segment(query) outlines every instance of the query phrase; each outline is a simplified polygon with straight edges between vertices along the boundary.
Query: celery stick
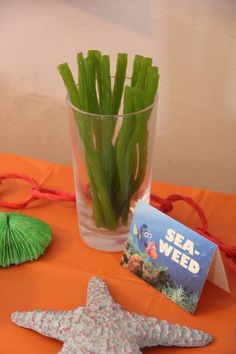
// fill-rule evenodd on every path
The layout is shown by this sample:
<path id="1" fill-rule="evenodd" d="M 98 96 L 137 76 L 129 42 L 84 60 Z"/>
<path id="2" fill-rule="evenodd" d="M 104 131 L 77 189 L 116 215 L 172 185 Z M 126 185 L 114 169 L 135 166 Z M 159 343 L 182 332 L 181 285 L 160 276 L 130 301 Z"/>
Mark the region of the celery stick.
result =
<path id="1" fill-rule="evenodd" d="M 78 83 L 79 94 L 81 103 L 81 110 L 88 112 L 88 107 L 89 109 L 88 102 L 87 85 L 86 78 L 86 74 L 85 61 L 82 53 L 78 53 L 77 56 L 77 61 L 79 74 Z M 80 122 L 80 126 L 81 124 L 83 128 L 83 137 L 84 143 L 86 146 L 93 147 L 93 138 L 91 122 L 90 116 L 85 116 L 87 115 L 82 113 L 77 115 Z"/>
<path id="2" fill-rule="evenodd" d="M 106 227 L 111 230 L 115 230 L 117 227 L 117 222 L 115 214 L 113 210 L 112 201 L 111 203 L 112 196 L 109 191 L 107 185 L 106 177 L 103 169 L 100 162 L 100 159 L 98 159 L 96 154 L 92 153 L 89 152 L 87 156 L 88 156 L 90 166 L 92 166 L 92 169 L 91 169 L 93 176 L 94 181 L 96 185 L 96 189 L 101 205 L 104 214 L 104 218 L 106 223 Z"/>
<path id="3" fill-rule="evenodd" d="M 79 93 L 77 88 L 71 71 L 68 64 L 67 63 L 63 63 L 63 64 L 58 65 L 58 70 L 63 80 L 65 85 L 71 102 L 75 107 L 80 108 L 81 108 L 81 101 L 79 98 Z"/>
<path id="4" fill-rule="evenodd" d="M 123 92 L 125 79 L 126 77 L 127 62 L 128 58 L 127 59 L 127 54 L 123 53 L 119 53 L 117 57 L 116 70 L 114 85 L 112 95 L 112 113 L 116 115 L 119 113 Z"/>
<path id="5" fill-rule="evenodd" d="M 101 98 L 101 79 L 100 60 L 101 54 L 99 51 L 95 50 L 89 50 L 88 53 L 88 58 L 86 59 L 87 63 L 87 68 L 90 61 L 89 67 L 90 66 L 92 65 L 93 69 L 91 70 L 91 74 L 88 73 L 87 80 L 90 84 L 91 88 L 91 101 L 92 99 L 94 109 L 93 110 L 94 113 L 100 113 L 100 109 L 99 102 L 97 96 L 97 89 L 96 85 L 98 81 L 98 90 L 100 98 Z M 95 118 L 94 116 L 93 121 L 93 130 L 95 135 L 96 145 L 97 150 L 99 154 L 101 154 L 102 148 L 102 123 L 100 118 Z M 91 109 L 90 112 L 92 112 Z"/>
<path id="6" fill-rule="evenodd" d="M 87 88 L 88 106 L 88 111 L 91 113 L 99 114 L 100 112 L 99 104 L 97 96 L 96 85 L 96 70 L 95 65 L 94 58 L 92 59 L 91 57 L 85 59 L 86 81 Z M 101 134 L 102 136 L 101 127 L 101 123 L 100 118 L 94 117 L 90 117 L 92 129 L 95 135 L 96 147 L 99 154 L 101 153 L 102 147 Z"/>
<path id="7" fill-rule="evenodd" d="M 81 109 L 84 111 L 88 112 L 88 101 L 86 85 L 86 74 L 84 58 L 82 53 L 78 53 L 77 56 L 78 74 L 78 87 L 81 100 Z"/>
<path id="8" fill-rule="evenodd" d="M 120 187 L 120 197 L 116 199 L 121 201 L 121 206 L 124 206 L 126 203 L 127 196 L 129 193 L 129 174 L 130 172 L 127 167 L 127 157 L 126 152 L 130 137 L 135 128 L 135 121 L 133 115 L 129 116 L 128 114 L 134 112 L 133 102 L 132 95 L 132 88 L 125 86 L 124 103 L 124 113 L 123 122 L 117 139 L 116 150 L 116 160 L 119 179 Z"/>
<path id="9" fill-rule="evenodd" d="M 91 136 L 90 139 L 85 141 L 85 146 L 88 160 L 91 167 L 92 174 L 93 176 L 93 180 L 96 186 L 96 191 L 101 205 L 101 209 L 103 210 L 105 222 L 107 228 L 112 230 L 117 227 L 116 222 L 116 218 L 113 211 L 111 201 L 111 197 L 109 189 L 109 185 L 107 185 L 106 176 L 102 167 L 99 156 L 92 143 L 93 140 Z M 89 87 L 90 83 L 88 83 L 88 77 L 86 69 L 86 63 L 81 66 L 82 72 L 85 67 L 85 75 L 83 71 L 82 79 L 85 78 L 85 86 L 87 90 L 87 93 L 91 91 L 91 87 Z M 88 108 L 91 107 L 91 98 L 87 98 Z M 108 99 L 108 95 L 104 95 L 108 100 L 104 103 L 106 108 L 109 102 Z M 89 121 L 91 122 L 89 115 L 84 121 L 86 122 Z M 82 64 L 83 62 L 83 58 L 80 58 Z M 105 59 L 105 64 L 107 64 L 107 59 Z M 106 73 L 110 71 L 107 70 Z M 111 163 L 111 160 L 108 161 Z"/>
<path id="10" fill-rule="evenodd" d="M 82 98 L 83 97 L 79 96 L 79 92 L 74 80 L 73 76 L 68 64 L 67 63 L 63 63 L 58 66 L 58 70 L 63 80 L 65 85 L 71 102 L 76 108 L 81 109 L 82 105 Z M 84 141 L 84 128 L 83 121 L 80 120 L 82 119 L 77 118 L 77 122 L 82 140 Z"/>
<path id="11" fill-rule="evenodd" d="M 144 179 L 146 171 L 147 160 L 148 148 L 147 143 L 148 145 L 148 121 L 151 114 L 153 110 L 150 110 L 144 114 L 142 125 L 142 134 L 140 134 L 139 143 L 139 163 L 137 177 L 133 184 L 132 189 L 133 194 L 138 190 Z M 155 99 L 158 87 L 159 79 L 159 73 L 157 67 L 147 67 L 147 74 L 145 82 L 144 101 L 146 107 L 151 105 Z"/>
<path id="12" fill-rule="evenodd" d="M 137 192 L 139 188 L 143 182 L 145 177 L 147 161 L 147 157 L 148 149 L 147 145 L 148 143 L 148 130 L 146 125 L 143 129 L 143 132 L 138 145 L 139 151 L 139 160 L 138 171 L 137 176 L 133 184 L 132 189 L 132 195 Z"/>
<path id="13" fill-rule="evenodd" d="M 158 68 L 154 66 L 149 66 L 147 69 L 147 73 L 145 82 L 144 87 L 144 94 L 145 100 L 144 102 L 146 107 L 150 106 L 154 101 L 155 99 L 158 87 L 159 79 L 159 75 Z"/>
<path id="14" fill-rule="evenodd" d="M 114 132 L 115 122 L 115 118 L 107 116 L 102 119 L 102 164 L 105 171 L 108 186 L 110 194 L 112 190 L 113 168 L 112 160 L 113 156 L 113 146 L 112 141 Z M 110 65 L 110 60 L 109 56 L 103 55 L 100 60 L 101 68 L 102 99 L 101 106 L 102 114 L 107 115 L 112 114 L 112 104 L 111 100 L 112 94 L 111 88 Z"/>
<path id="15" fill-rule="evenodd" d="M 102 91 L 102 97 L 101 108 L 102 114 L 103 114 L 107 115 L 112 114 L 111 95 L 112 95 L 111 86 L 110 67 L 110 60 L 109 56 L 105 55 L 101 57 L 100 61 L 101 67 L 101 71 Z"/>
<path id="16" fill-rule="evenodd" d="M 76 112 L 76 122 L 78 126 L 82 141 L 84 142 L 85 148 L 85 155 L 88 174 L 90 181 L 92 194 L 95 198 L 95 203 L 93 203 L 93 212 L 95 220 L 97 226 L 104 224 L 103 220 L 102 209 L 99 201 L 99 204 L 96 197 L 97 196 L 96 187 L 94 181 L 91 177 L 91 171 L 93 167 L 89 161 L 89 155 L 93 155 L 94 153 L 92 145 L 92 136 L 89 122 L 86 117 L 79 112 Z M 72 74 L 69 67 L 66 63 L 58 66 L 58 70 L 62 77 L 66 87 L 72 104 L 76 107 L 82 109 L 81 107 L 85 107 L 84 100 L 82 104 L 82 99 L 86 99 L 85 95 L 86 91 L 84 80 L 83 59 L 80 54 L 80 64 L 82 67 L 80 74 L 80 82 L 79 87 L 81 88 L 80 95 L 80 101 L 78 91 Z"/>
<path id="17" fill-rule="evenodd" d="M 101 58 L 101 52 L 97 50 L 89 50 L 88 53 L 88 58 L 90 58 L 94 61 L 95 65 L 96 76 L 98 89 L 99 99 L 100 104 L 101 106 L 102 98 L 102 88 L 101 71 L 101 66 L 100 62 Z"/>
<path id="18" fill-rule="evenodd" d="M 85 157 L 86 161 L 87 171 L 90 183 L 90 186 L 93 203 L 93 216 L 97 227 L 104 227 L 106 226 L 103 213 L 98 195 L 98 193 L 96 189 L 96 183 L 95 183 L 92 171 L 93 166 L 90 166 L 89 159 L 87 156 L 86 151 L 85 153 Z"/>
<path id="19" fill-rule="evenodd" d="M 141 65 L 144 58 L 144 57 L 139 55 L 135 55 L 134 61 L 133 64 L 133 69 L 131 82 L 131 86 L 135 86 L 137 82 L 138 75 L 140 71 Z"/>
<path id="20" fill-rule="evenodd" d="M 90 58 L 86 58 L 85 60 L 86 80 L 87 87 L 88 107 L 88 112 L 93 113 L 99 114 L 100 113 L 98 100 L 96 90 L 96 85 L 95 70 L 95 66 L 93 60 Z"/>
<path id="21" fill-rule="evenodd" d="M 133 119 L 135 115 L 129 115 L 129 114 L 134 112 L 134 110 L 132 98 L 132 91 L 131 87 L 127 86 L 125 86 L 124 99 L 124 115 L 122 125 L 119 132 L 117 139 L 117 149 L 120 149 L 126 151 L 130 138 L 131 135 L 135 128 L 135 120 Z"/>
<path id="22" fill-rule="evenodd" d="M 95 205 L 93 202 L 93 206 L 96 210 L 94 210 L 94 215 L 100 215 L 103 211 L 104 217 L 105 225 L 108 229 L 113 230 L 117 229 L 117 224 L 116 217 L 113 210 L 111 199 L 112 197 L 108 188 L 107 183 L 106 177 L 98 155 L 92 146 L 85 141 L 85 146 L 86 162 L 87 166 L 88 174 L 90 180 L 92 195 L 94 195 L 96 199 L 95 200 Z M 101 211 L 97 210 L 99 207 Z"/>
<path id="23" fill-rule="evenodd" d="M 128 115 L 134 112 L 134 109 L 132 95 L 132 90 L 129 86 L 125 86 L 124 95 L 124 113 L 123 120 L 117 139 L 115 144 L 116 154 L 116 160 L 117 168 L 119 179 L 120 191 L 120 195 L 117 199 L 124 203 L 125 195 L 125 182 L 128 178 L 127 175 L 128 171 L 125 170 L 125 165 L 126 151 L 132 134 L 135 129 L 135 115 Z"/>
<path id="24" fill-rule="evenodd" d="M 151 112 L 151 111 L 146 112 L 136 113 L 136 125 L 135 130 L 130 140 L 129 145 L 126 152 L 127 160 L 127 164 L 126 168 L 130 173 L 130 194 L 126 196 L 126 203 L 122 211 L 122 222 L 127 223 L 130 201 L 133 195 L 138 189 L 142 183 L 144 179 L 146 171 L 147 160 L 148 146 L 148 129 L 147 125 Z M 156 67 L 152 67 L 148 65 L 146 68 L 146 75 L 144 83 L 144 94 L 138 85 L 132 89 L 133 99 L 134 111 L 138 112 L 139 111 L 150 105 L 154 102 L 158 86 L 159 77 L 158 68 Z M 139 150 L 139 160 L 137 176 L 136 180 L 133 181 L 132 173 L 133 175 L 132 169 L 136 161 L 136 155 L 137 143 Z M 126 186 L 126 192 L 129 188 Z"/>
<path id="25" fill-rule="evenodd" d="M 144 115 L 141 111 L 141 113 L 136 113 L 134 117 L 133 116 L 133 121 L 136 121 L 135 128 L 130 138 L 126 152 L 124 168 L 126 172 L 126 178 L 124 182 L 125 183 L 124 190 L 124 203 L 122 211 L 122 224 L 126 224 L 128 220 L 129 209 L 130 205 L 130 201 L 133 194 L 132 191 L 132 186 L 133 182 L 132 178 L 134 166 L 137 162 L 137 156 L 136 154 L 137 150 L 136 146 L 141 134 L 142 134 L 143 122 Z M 135 112 L 142 110 L 144 103 L 144 99 L 142 90 L 137 87 L 131 87 L 130 90 L 132 97 L 129 97 L 129 100 L 133 102 L 133 108 Z M 136 170 L 136 164 L 134 169 Z"/>
<path id="26" fill-rule="evenodd" d="M 83 122 L 85 126 L 85 137 L 84 141 L 86 157 L 87 161 L 87 165 L 91 169 L 87 172 L 90 173 L 91 171 L 92 178 L 90 174 L 90 182 L 92 186 L 94 195 L 97 196 L 101 206 L 100 207 L 104 214 L 104 218 L 105 222 L 107 228 L 113 230 L 117 228 L 116 218 L 113 211 L 112 207 L 111 198 L 102 166 L 101 165 L 99 156 L 93 144 L 91 129 L 91 117 L 86 115 L 81 118 L 83 118 Z M 79 88 L 81 88 L 85 102 L 88 108 L 94 109 L 94 103 L 89 95 L 94 89 L 90 84 L 94 84 L 93 69 L 91 63 L 91 59 L 85 61 L 82 55 L 80 54 L 77 56 L 80 73 L 79 80 Z M 96 204 L 92 204 L 95 206 L 94 215 L 99 212 L 97 210 Z M 87 82 L 90 76 L 91 82 Z"/>
<path id="27" fill-rule="evenodd" d="M 146 76 L 147 70 L 148 67 L 151 66 L 152 62 L 152 59 L 150 58 L 144 58 L 141 63 L 140 70 L 138 74 L 136 85 L 138 87 L 142 89 L 144 89 Z"/>

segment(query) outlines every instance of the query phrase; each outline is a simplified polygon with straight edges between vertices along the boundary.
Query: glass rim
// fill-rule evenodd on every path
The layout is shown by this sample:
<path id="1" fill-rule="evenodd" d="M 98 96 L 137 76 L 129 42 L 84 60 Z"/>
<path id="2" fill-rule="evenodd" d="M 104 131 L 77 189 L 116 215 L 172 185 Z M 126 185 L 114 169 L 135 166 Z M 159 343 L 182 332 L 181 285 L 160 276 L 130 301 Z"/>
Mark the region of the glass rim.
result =
<path id="1" fill-rule="evenodd" d="M 106 118 L 110 117 L 117 118 L 121 118 L 125 116 L 130 116 L 140 114 L 152 109 L 154 107 L 155 107 L 158 101 L 159 96 L 157 92 L 156 98 L 155 96 L 154 102 L 150 105 L 141 110 L 130 113 L 122 114 L 110 114 L 94 113 L 88 112 L 80 109 L 73 105 L 71 102 L 68 93 L 66 96 L 66 100 L 68 104 L 68 106 L 74 110 L 75 111 L 84 115 L 85 115 L 98 118 L 101 117 Z"/>

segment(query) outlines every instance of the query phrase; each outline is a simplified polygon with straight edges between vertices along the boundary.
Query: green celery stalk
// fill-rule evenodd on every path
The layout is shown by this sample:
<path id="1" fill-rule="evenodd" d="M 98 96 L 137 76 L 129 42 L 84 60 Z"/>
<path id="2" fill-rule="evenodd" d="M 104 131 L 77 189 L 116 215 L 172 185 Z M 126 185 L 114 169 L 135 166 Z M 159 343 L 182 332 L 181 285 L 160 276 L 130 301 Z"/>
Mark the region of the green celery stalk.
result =
<path id="1" fill-rule="evenodd" d="M 122 97 L 124 88 L 124 84 L 126 76 L 126 72 L 128 59 L 126 53 L 119 53 L 117 57 L 116 67 L 116 71 L 114 85 L 112 95 L 112 112 L 115 116 L 119 113 Z"/>
<path id="2" fill-rule="evenodd" d="M 93 216 L 97 227 L 106 227 L 106 225 L 101 205 L 96 187 L 96 184 L 94 179 L 92 170 L 93 166 L 90 164 L 89 159 L 86 152 L 85 151 L 85 156 L 87 171 L 90 183 L 90 187 L 93 203 Z"/>
<path id="3" fill-rule="evenodd" d="M 104 224 L 103 219 L 102 211 L 102 207 L 98 201 L 98 196 L 96 184 L 94 183 L 94 179 L 90 178 L 91 176 L 93 166 L 90 161 L 91 161 L 94 154 L 94 151 L 92 143 L 92 136 L 90 128 L 89 122 L 86 117 L 78 112 L 76 112 L 76 122 L 78 126 L 81 137 L 85 147 L 85 155 L 88 174 L 90 181 L 92 194 L 95 198 L 93 204 L 93 213 L 95 218 L 95 222 L 98 226 Z M 80 83 L 79 87 L 82 87 L 82 92 L 78 96 L 78 90 L 75 83 L 73 76 L 67 63 L 58 66 L 59 72 L 64 82 L 68 92 L 68 94 L 73 105 L 81 109 L 82 104 L 80 99 L 82 99 L 82 94 L 86 92 L 84 83 L 82 79 L 83 77 L 83 70 L 81 70 L 82 74 L 80 77 Z"/>
<path id="4" fill-rule="evenodd" d="M 72 104 L 77 108 L 81 109 L 82 104 L 81 100 L 81 96 L 79 96 L 79 92 L 68 64 L 64 63 L 58 66 L 58 70 L 62 78 L 67 89 L 68 95 Z M 104 225 L 102 210 L 96 194 L 95 184 L 91 182 L 91 190 L 93 197 L 94 201 L 93 208 L 93 212 L 96 225 L 100 227 Z M 77 123 L 81 138 L 84 143 L 90 139 L 88 135 L 89 133 L 84 126 L 84 117 L 81 117 L 80 113 L 76 111 L 76 123 Z M 91 168 L 86 160 L 87 164 L 88 175 L 91 175 Z"/>
<path id="5" fill-rule="evenodd" d="M 108 55 L 104 55 L 100 57 L 101 73 L 101 85 L 102 93 L 101 112 L 102 114 L 107 115 L 112 114 L 112 106 L 111 101 L 112 93 L 111 86 L 110 67 L 110 59 Z"/>
<path id="6" fill-rule="evenodd" d="M 96 74 L 97 84 L 100 105 L 101 105 L 102 99 L 102 87 L 101 70 L 101 66 L 100 62 L 101 58 L 101 52 L 97 50 L 89 50 L 88 53 L 88 58 L 90 58 L 94 61 Z"/>
<path id="7" fill-rule="evenodd" d="M 150 106 L 154 102 L 158 88 L 159 78 L 159 74 L 158 67 L 153 66 L 149 66 L 147 69 L 147 73 L 144 88 L 144 94 L 145 100 L 144 102 L 146 107 Z"/>
<path id="8" fill-rule="evenodd" d="M 133 63 L 133 69 L 131 82 L 131 86 L 135 86 L 137 82 L 138 75 L 140 71 L 141 65 L 144 58 L 144 57 L 139 55 L 135 55 Z"/>
<path id="9" fill-rule="evenodd" d="M 122 210 L 122 223 L 127 225 L 130 203 L 133 194 L 132 190 L 133 178 L 133 169 L 137 170 L 137 144 L 139 139 L 142 134 L 143 123 L 144 113 L 136 113 L 132 118 L 135 123 L 135 128 L 132 133 L 130 137 L 128 145 L 126 150 L 124 168 L 126 172 L 125 177 L 126 177 L 124 182 L 125 184 L 124 189 L 125 193 L 124 198 L 124 204 Z M 131 87 L 130 90 L 131 96 L 128 97 L 129 101 L 133 103 L 133 111 L 137 112 L 143 109 L 144 104 L 144 100 L 143 93 L 141 89 L 137 87 Z"/>
<path id="10" fill-rule="evenodd" d="M 109 192 L 111 193 L 112 189 L 113 171 L 113 165 L 112 161 L 113 155 L 113 145 L 112 141 L 114 132 L 115 122 L 114 118 L 109 116 L 102 119 L 102 164 L 105 171 Z M 101 69 L 101 83 L 102 93 L 101 110 L 104 115 L 112 115 L 112 100 L 111 102 L 112 94 L 111 86 L 110 67 L 110 60 L 109 56 L 105 55 L 101 57 L 100 61 Z"/>
<path id="11" fill-rule="evenodd" d="M 86 83 L 86 74 L 84 58 L 82 53 L 78 53 L 77 56 L 78 74 L 78 86 L 80 97 L 81 105 L 80 109 L 88 113 L 88 101 Z"/>
<path id="12" fill-rule="evenodd" d="M 71 71 L 69 66 L 68 63 L 65 63 L 58 65 L 58 67 L 57 67 L 60 74 L 66 87 L 70 100 L 73 105 L 78 108 L 81 108 L 81 100 L 79 97 L 79 92 L 75 83 L 74 78 Z"/>
<path id="13" fill-rule="evenodd" d="M 146 78 L 147 68 L 152 65 L 152 59 L 150 58 L 143 58 L 139 71 L 137 78 L 137 81 L 135 86 L 140 87 L 138 88 L 144 89 L 145 83 Z"/>
<path id="14" fill-rule="evenodd" d="M 87 90 L 88 104 L 88 112 L 98 114 L 100 113 L 99 105 L 96 90 L 95 64 L 93 60 L 90 58 L 86 58 L 84 62 L 85 63 L 86 79 Z"/>
<path id="15" fill-rule="evenodd" d="M 62 78 L 67 90 L 70 101 L 76 108 L 81 109 L 82 103 L 82 99 L 83 99 L 79 93 L 78 89 L 75 83 L 74 78 L 68 64 L 67 63 L 63 63 L 63 64 L 58 65 L 58 70 Z M 82 120 L 78 118 L 77 122 L 82 140 L 84 141 L 85 137 L 85 132 L 84 125 Z M 78 117 L 78 113 L 77 111 L 77 115 Z"/>
<path id="16" fill-rule="evenodd" d="M 80 109 L 86 112 L 88 112 L 89 106 L 88 100 L 88 96 L 86 79 L 86 74 L 85 61 L 82 53 L 78 53 L 77 56 L 78 72 L 79 70 L 78 85 L 79 95 L 81 103 L 81 105 Z M 90 147 L 92 150 L 93 146 L 93 137 L 91 121 L 90 116 L 86 116 L 85 114 L 77 114 L 78 118 L 83 128 L 83 140 L 85 145 Z"/>
<path id="17" fill-rule="evenodd" d="M 100 113 L 100 109 L 98 100 L 97 96 L 96 85 L 96 67 L 95 58 L 90 55 L 90 57 L 86 58 L 84 61 L 85 65 L 86 79 L 87 92 L 88 102 L 88 112 L 98 114 Z M 102 134 L 101 129 L 101 122 L 99 117 L 90 117 L 93 132 L 95 137 L 96 145 L 97 150 L 100 155 L 102 147 L 101 134 Z"/>
<path id="18" fill-rule="evenodd" d="M 104 167 L 101 163 L 98 152 L 90 145 L 86 145 L 86 151 L 89 163 L 91 167 L 91 171 L 93 176 L 93 180 L 96 186 L 96 191 L 104 214 L 104 218 L 107 228 L 113 230 L 117 228 L 116 218 L 112 206 L 109 185 L 107 187 L 106 175 L 106 171 Z M 95 71 L 93 71 L 91 59 L 86 59 L 84 64 L 85 68 L 85 74 L 87 91 L 88 97 L 92 92 L 93 99 L 95 96 L 95 81 L 93 76 Z M 94 101 L 91 100 L 91 96 L 88 99 L 88 109 L 94 108 Z M 104 95 L 106 100 L 103 106 L 107 108 L 109 101 L 109 94 Z M 102 86 L 105 92 L 109 91 L 109 86 L 107 80 L 105 80 L 106 87 L 107 91 L 105 91 L 104 86 Z M 106 65 L 109 60 L 109 56 L 107 62 L 107 58 L 104 61 Z M 102 132 L 103 139 L 102 144 L 104 140 L 108 141 L 104 137 Z M 105 69 L 109 69 L 109 67 L 105 66 Z M 90 77 L 92 82 L 88 82 Z M 111 159 L 108 158 L 111 165 Z M 94 141 L 90 138 L 90 142 Z M 109 72 L 107 70 L 105 73 Z M 107 79 L 107 76 L 104 78 Z"/>
<path id="19" fill-rule="evenodd" d="M 88 151 L 87 158 L 88 156 L 89 163 L 93 177 L 94 182 L 96 186 L 96 189 L 99 200 L 104 214 L 105 224 L 106 222 L 106 227 L 111 230 L 116 230 L 117 228 L 117 223 L 116 216 L 114 212 L 111 199 L 112 199 L 112 196 L 108 188 L 107 183 L 106 176 L 104 173 L 103 167 L 101 166 L 100 159 L 98 158 L 96 153 Z"/>
<path id="20" fill-rule="evenodd" d="M 127 168 L 127 157 L 126 153 L 128 144 L 130 139 L 130 137 L 135 128 L 135 124 L 134 115 L 128 115 L 134 111 L 132 93 L 132 88 L 126 85 L 124 93 L 124 113 L 123 122 L 119 134 L 117 138 L 116 149 L 116 158 L 117 168 L 119 179 L 120 191 L 119 189 L 117 199 L 119 202 L 121 210 L 127 203 L 127 196 L 129 193 L 129 171 Z"/>
<path id="21" fill-rule="evenodd" d="M 147 161 L 148 145 L 147 147 L 148 141 L 148 121 L 150 117 L 152 111 L 151 109 L 145 113 L 142 122 L 142 134 L 140 134 L 138 147 L 139 149 L 139 161 L 137 177 L 133 184 L 132 189 L 132 195 L 138 190 L 140 186 L 143 182 L 145 176 Z M 159 79 L 159 73 L 157 67 L 147 67 L 147 73 L 145 82 L 144 97 L 145 107 L 149 106 L 154 102 L 156 95 L 158 87 Z"/>
<path id="22" fill-rule="evenodd" d="M 132 99 L 132 92 L 131 87 L 127 86 L 125 86 L 124 95 L 124 109 L 123 113 L 124 115 L 122 125 L 119 132 L 117 139 L 116 146 L 117 144 L 117 150 L 126 151 L 130 138 L 131 135 L 135 128 L 135 120 L 133 119 L 134 115 L 129 115 L 134 112 L 134 109 Z"/>
<path id="23" fill-rule="evenodd" d="M 137 81 L 138 77 L 144 57 L 140 55 L 135 55 L 133 63 L 133 68 L 131 81 L 131 85 L 132 87 L 136 86 Z M 132 173 L 131 180 L 134 180 L 137 170 L 138 158 L 138 150 L 136 147 L 136 149 L 133 166 L 132 169 Z"/>
<path id="24" fill-rule="evenodd" d="M 88 173 L 90 176 L 91 189 L 92 193 L 96 196 L 100 203 L 100 208 L 103 212 L 104 216 L 105 224 L 107 228 L 113 230 L 117 228 L 117 224 L 116 217 L 112 208 L 111 197 L 106 181 L 106 176 L 101 165 L 99 155 L 95 148 L 93 144 L 93 140 L 91 130 L 91 120 L 89 114 L 87 117 L 83 115 L 83 122 L 86 126 L 85 127 L 85 137 L 84 141 L 87 164 L 89 167 Z M 92 63 L 91 58 L 84 60 L 84 59 L 80 52 L 77 57 L 78 58 L 79 76 L 79 90 L 81 86 L 85 103 L 89 109 L 87 110 L 96 108 L 96 98 L 94 99 L 95 95 L 95 91 L 94 68 L 92 67 Z M 97 207 L 93 215 L 97 215 L 98 212 Z M 89 83 L 89 77 L 91 81 Z M 93 99 L 91 99 L 91 93 Z"/>
<path id="25" fill-rule="evenodd" d="M 101 68 L 100 64 L 101 52 L 97 50 L 89 50 L 88 53 L 88 57 L 93 63 L 94 68 L 95 72 L 95 83 L 93 80 L 94 87 L 95 93 L 94 91 L 94 96 L 96 95 L 95 99 L 96 101 L 96 105 L 98 104 L 98 108 L 97 111 L 100 112 L 100 107 L 101 97 Z M 101 154 L 102 148 L 102 123 L 99 117 L 96 120 L 95 117 L 93 123 L 95 138 L 96 136 L 96 147 L 98 151 L 99 154 Z M 99 102 L 98 102 L 97 95 L 97 89 L 98 87 Z"/>

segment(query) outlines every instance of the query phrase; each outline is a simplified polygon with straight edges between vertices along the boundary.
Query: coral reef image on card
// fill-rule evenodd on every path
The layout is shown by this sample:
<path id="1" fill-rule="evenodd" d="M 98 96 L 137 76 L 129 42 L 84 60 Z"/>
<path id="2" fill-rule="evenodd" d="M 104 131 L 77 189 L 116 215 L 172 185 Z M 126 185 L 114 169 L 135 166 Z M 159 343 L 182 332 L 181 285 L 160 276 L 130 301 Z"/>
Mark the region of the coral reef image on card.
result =
<path id="1" fill-rule="evenodd" d="M 195 232 L 180 223 L 143 202 L 139 202 L 131 225 L 129 237 L 121 259 L 121 265 L 136 275 L 177 304 L 190 313 L 194 313 L 206 278 L 208 269 L 215 251 L 215 245 L 211 242 L 203 238 L 199 239 L 199 235 Z"/>

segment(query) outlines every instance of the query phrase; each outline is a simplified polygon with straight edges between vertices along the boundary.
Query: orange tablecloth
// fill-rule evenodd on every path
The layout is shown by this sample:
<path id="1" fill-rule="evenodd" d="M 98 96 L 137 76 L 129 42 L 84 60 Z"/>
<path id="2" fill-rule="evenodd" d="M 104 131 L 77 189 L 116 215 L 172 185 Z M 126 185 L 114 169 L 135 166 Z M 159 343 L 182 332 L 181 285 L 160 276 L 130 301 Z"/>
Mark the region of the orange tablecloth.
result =
<path id="1" fill-rule="evenodd" d="M 214 336 L 215 340 L 212 344 L 206 347 L 195 349 L 160 348 L 146 349 L 143 353 L 220 353 L 236 353 L 236 340 L 235 336 L 236 320 L 236 275 L 227 270 L 231 291 L 230 295 L 209 282 L 206 283 L 195 315 L 190 315 L 138 278 L 124 269 L 119 265 L 121 253 L 107 253 L 95 250 L 86 245 L 81 241 L 77 227 L 77 217 L 74 203 L 65 202 L 55 202 L 37 201 L 23 211 L 27 215 L 38 217 L 52 226 L 53 232 L 53 242 L 44 255 L 37 261 L 0 270 L 0 354 L 50 354 L 57 353 L 60 349 L 62 344 L 55 340 L 44 337 L 32 331 L 18 327 L 10 322 L 10 314 L 17 310 L 42 309 L 68 309 L 84 305 L 85 301 L 87 284 L 90 277 L 96 274 L 100 276 L 106 281 L 115 300 L 121 304 L 125 309 L 150 316 L 154 316 L 201 329 L 210 333 Z M 209 230 L 230 244 L 236 244 L 235 216 L 236 204 L 236 195 L 217 193 L 201 189 L 194 189 L 155 182 L 152 189 L 162 197 L 172 193 L 180 193 L 193 197 L 204 209 L 209 219 Z M 28 174 L 40 181 L 44 187 L 60 189 L 69 192 L 73 192 L 73 180 L 71 168 L 33 160 L 26 158 L 0 154 L 0 173 L 13 172 Z M 25 182 L 14 180 L 6 180 L 0 187 L 0 197 L 9 200 L 20 201 L 26 196 L 29 188 Z M 193 210 L 179 202 L 170 215 L 189 226 L 196 226 L 198 220 Z"/>

